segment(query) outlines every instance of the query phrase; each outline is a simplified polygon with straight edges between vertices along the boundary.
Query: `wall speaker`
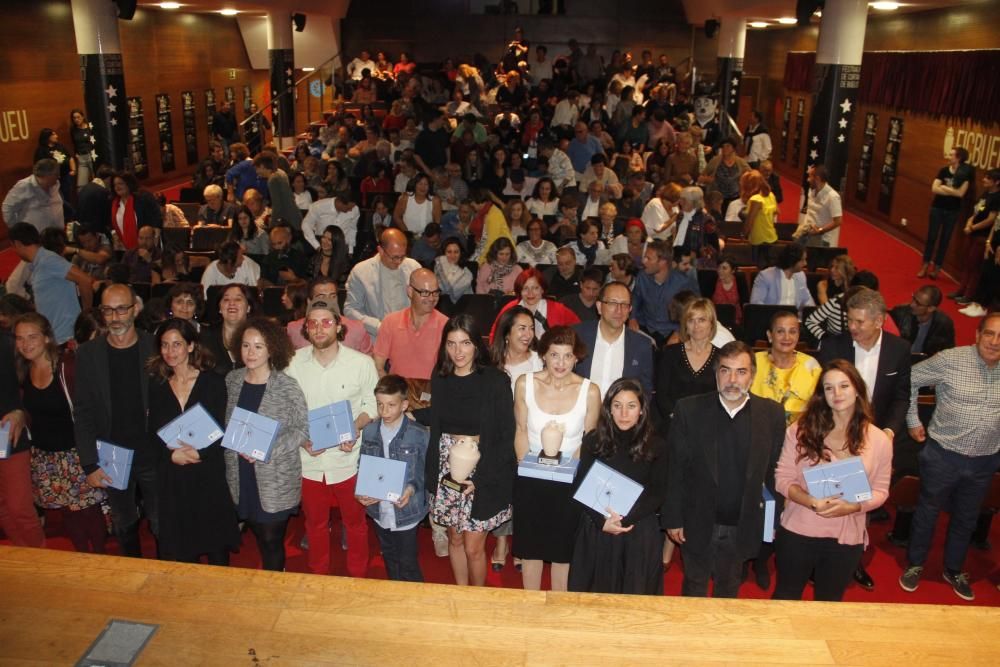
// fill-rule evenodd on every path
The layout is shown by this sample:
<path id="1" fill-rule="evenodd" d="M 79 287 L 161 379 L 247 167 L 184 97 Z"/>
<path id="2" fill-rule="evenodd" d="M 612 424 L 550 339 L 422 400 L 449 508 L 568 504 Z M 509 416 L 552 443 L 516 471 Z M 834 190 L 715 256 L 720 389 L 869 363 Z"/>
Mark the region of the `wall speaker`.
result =
<path id="1" fill-rule="evenodd" d="M 294 25 L 295 31 L 299 32 L 303 32 L 305 27 L 307 18 L 305 14 L 299 13 L 294 13 L 292 16 L 292 20 Z"/>
<path id="2" fill-rule="evenodd" d="M 716 38 L 720 28 L 720 22 L 714 19 L 710 19 L 705 22 L 704 28 L 705 34 L 708 39 Z"/>
<path id="3" fill-rule="evenodd" d="M 136 10 L 137 0 L 114 0 L 118 7 L 118 17 L 122 20 L 132 20 Z"/>

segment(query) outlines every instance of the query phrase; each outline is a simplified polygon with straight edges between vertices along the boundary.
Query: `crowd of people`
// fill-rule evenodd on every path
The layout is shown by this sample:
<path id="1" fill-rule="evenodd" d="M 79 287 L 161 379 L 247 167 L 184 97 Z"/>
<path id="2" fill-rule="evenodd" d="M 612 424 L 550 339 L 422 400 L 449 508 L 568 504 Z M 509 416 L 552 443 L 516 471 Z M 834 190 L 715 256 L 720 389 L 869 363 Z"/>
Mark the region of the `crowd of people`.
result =
<path id="1" fill-rule="evenodd" d="M 920 474 L 920 502 L 897 510 L 893 538 L 908 549 L 901 587 L 917 589 L 939 511 L 950 509 L 944 576 L 961 598 L 974 598 L 964 564 L 967 548 L 987 542 L 979 505 L 1000 465 L 1000 313 L 983 311 L 974 345 L 958 347 L 935 284 L 921 285 L 909 303 L 888 308 L 874 273 L 838 254 L 813 285 L 804 273 L 813 247 L 839 247 L 840 202 L 821 164 L 810 169 L 803 216 L 790 243 L 777 240 L 777 206 L 781 193 L 761 115 L 755 113 L 744 142 L 721 136 L 717 123 L 698 118 L 686 87 L 666 60 L 620 54 L 605 68 L 591 48 L 555 58 L 517 35 L 496 68 L 462 63 L 427 76 L 403 53 L 397 65 L 364 52 L 348 64 L 344 103 L 286 157 L 258 136 L 219 135 L 193 181 L 203 200 L 195 219 L 140 188 L 134 176 L 78 156 L 68 164 L 82 186 L 76 191 L 51 153 L 3 201 L 10 239 L 21 261 L 0 299 L 0 414 L 9 431 L 10 455 L 0 463 L 0 526 L 16 544 L 45 545 L 37 507 L 58 511 L 76 550 L 105 553 L 105 507 L 121 554 L 141 557 L 140 520 L 147 518 L 161 558 L 224 565 L 241 544 L 240 526 L 254 534 L 264 569 L 283 570 L 289 518 L 302 512 L 310 572 L 330 573 L 330 507 L 339 506 L 349 575 L 367 576 L 370 528 L 375 531 L 390 579 L 423 581 L 417 535 L 428 524 L 437 557 L 448 557 L 456 584 L 481 585 L 512 556 L 527 589 L 539 589 L 548 562 L 551 589 L 659 595 L 677 549 L 683 554 L 684 595 L 735 597 L 752 563 L 757 586 L 770 588 L 774 553 L 775 599 L 798 599 L 812 576 L 816 599 L 840 600 L 851 581 L 876 586 L 863 566 L 868 520 L 879 520 L 893 479 Z M 268 460 L 256 460 L 220 446 L 168 448 L 156 432 L 197 403 L 226 429 L 237 407 L 281 423 Z M 968 225 L 983 265 L 954 298 L 993 287 L 998 173 L 988 172 L 989 192 Z M 572 498 L 598 462 L 642 486 L 627 513 L 589 509 Z M 816 465 L 857 458 L 871 490 L 864 500 L 811 495 L 805 474 Z M 355 494 L 361 454 L 407 462 L 404 492 L 393 501 Z M 327 449 L 313 448 L 308 411 L 348 400 L 358 439 Z M 521 475 L 522 465 L 555 438 L 561 458 L 578 461 L 572 482 Z M 99 440 L 134 451 L 129 482 L 119 490 L 98 463 Z M 179 227 L 219 229 L 224 239 L 210 258 L 166 242 Z M 764 341 L 746 340 L 746 305 L 774 306 Z M 479 451 L 471 476 L 452 478 L 453 451 Z M 260 289 L 282 287 L 282 315 L 264 315 Z M 935 387 L 937 408 L 926 426 L 918 414 L 918 391 Z M 494 307 L 488 318 L 459 306 L 478 294 Z M 766 526 L 762 488 L 775 498 L 777 526 Z M 137 286 L 168 283 L 164 298 L 139 298 Z M 86 118 L 76 109 L 74 144 L 85 147 Z M 751 271 L 731 252 L 748 245 Z M 53 132 L 43 139 L 65 155 Z"/>

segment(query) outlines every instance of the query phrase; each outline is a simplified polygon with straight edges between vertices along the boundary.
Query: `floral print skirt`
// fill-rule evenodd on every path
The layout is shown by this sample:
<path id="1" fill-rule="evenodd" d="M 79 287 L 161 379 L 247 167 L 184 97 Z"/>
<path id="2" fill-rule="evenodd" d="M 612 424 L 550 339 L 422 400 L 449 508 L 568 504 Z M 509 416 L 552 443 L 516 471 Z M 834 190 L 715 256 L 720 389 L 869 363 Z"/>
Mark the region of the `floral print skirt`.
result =
<path id="1" fill-rule="evenodd" d="M 437 492 L 432 504 L 431 513 L 432 520 L 439 525 L 453 528 L 458 532 L 483 532 L 490 531 L 512 519 L 512 507 L 510 506 L 489 519 L 481 521 L 470 517 L 475 491 L 467 495 L 440 484 L 440 480 L 450 473 L 449 452 L 456 439 L 451 434 L 442 434 L 439 444 L 440 459 L 439 482 Z"/>
<path id="2" fill-rule="evenodd" d="M 58 509 L 63 508 L 75 511 L 87 508 L 103 501 L 105 497 L 104 491 L 90 486 L 86 481 L 86 475 L 82 469 L 76 449 L 54 452 L 31 448 L 31 473 L 35 504 L 45 509 Z"/>

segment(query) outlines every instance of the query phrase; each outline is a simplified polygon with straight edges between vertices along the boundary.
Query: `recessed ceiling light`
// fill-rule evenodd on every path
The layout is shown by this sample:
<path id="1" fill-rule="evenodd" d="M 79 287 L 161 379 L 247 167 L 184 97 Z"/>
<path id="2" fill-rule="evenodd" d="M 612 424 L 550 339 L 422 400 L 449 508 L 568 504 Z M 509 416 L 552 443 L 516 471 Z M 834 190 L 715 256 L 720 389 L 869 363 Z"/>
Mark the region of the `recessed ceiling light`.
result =
<path id="1" fill-rule="evenodd" d="M 303 67 L 302 66 L 301 71 L 306 72 L 311 72 L 315 71 L 315 68 L 313 67 Z"/>
<path id="2" fill-rule="evenodd" d="M 233 16 L 238 15 L 239 11 L 235 9 L 226 8 L 226 9 L 219 10 L 219 14 L 226 16 Z"/>
<path id="3" fill-rule="evenodd" d="M 792 17 L 783 17 L 777 19 L 777 23 L 784 25 L 791 25 L 797 23 L 797 19 Z"/>
<path id="4" fill-rule="evenodd" d="M 890 2 L 881 1 L 869 3 L 873 9 L 881 11 L 891 11 L 896 10 L 900 7 L 900 3 L 894 2 Z"/>
<path id="5" fill-rule="evenodd" d="M 158 4 L 160 8 L 168 10 L 179 9 L 181 6 L 181 4 L 177 2 L 162 2 Z"/>
<path id="6" fill-rule="evenodd" d="M 759 21 L 754 21 L 747 24 L 751 27 L 756 28 L 764 28 L 768 27 L 769 24 L 767 22 Z"/>

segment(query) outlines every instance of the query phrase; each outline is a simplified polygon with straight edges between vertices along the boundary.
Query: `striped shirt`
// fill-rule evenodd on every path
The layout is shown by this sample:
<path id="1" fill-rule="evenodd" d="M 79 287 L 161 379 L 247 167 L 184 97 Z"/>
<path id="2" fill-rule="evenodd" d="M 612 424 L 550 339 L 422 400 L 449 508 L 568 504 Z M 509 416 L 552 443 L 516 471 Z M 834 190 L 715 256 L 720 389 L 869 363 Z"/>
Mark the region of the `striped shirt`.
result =
<path id="1" fill-rule="evenodd" d="M 930 358 L 913 366 L 911 376 L 911 397 L 907 420 L 908 427 L 917 427 L 920 423 L 917 413 L 917 394 L 921 387 L 934 387 L 936 391 L 936 407 L 928 429 L 929 435 L 945 449 L 966 456 L 981 456 L 994 454 L 1000 451 L 1000 363 L 989 369 L 974 346 L 963 346 L 941 351 Z"/>

